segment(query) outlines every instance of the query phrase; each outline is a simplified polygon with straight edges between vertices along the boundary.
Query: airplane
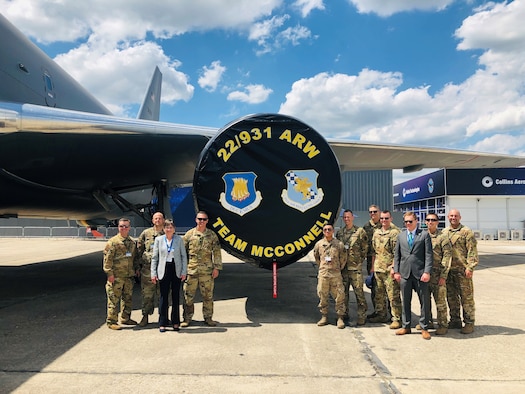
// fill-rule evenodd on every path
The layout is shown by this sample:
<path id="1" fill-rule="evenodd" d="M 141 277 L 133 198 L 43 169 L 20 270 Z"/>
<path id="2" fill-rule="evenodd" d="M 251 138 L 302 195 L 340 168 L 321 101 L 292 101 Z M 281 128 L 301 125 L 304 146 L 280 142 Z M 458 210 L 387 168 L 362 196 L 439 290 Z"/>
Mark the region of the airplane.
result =
<path id="1" fill-rule="evenodd" d="M 402 169 L 406 172 L 427 168 L 496 168 L 525 166 L 525 157 L 447 149 L 370 143 L 325 138 L 299 120 L 279 114 L 260 114 L 244 117 L 218 130 L 214 128 L 159 122 L 161 75 L 157 67 L 153 75 L 137 119 L 123 118 L 114 115 L 4 17 L 0 14 L 0 170 L 0 217 L 32 217 L 74 219 L 88 225 L 114 220 L 133 212 L 140 214 L 156 209 L 170 215 L 169 198 L 170 189 L 192 184 L 196 209 L 211 209 L 209 225 L 217 232 L 226 251 L 244 260 L 269 269 L 276 263 L 279 269 L 306 255 L 321 234 L 319 230 L 325 222 L 333 220 L 340 204 L 340 172 L 350 170 Z M 133 191 L 150 189 L 153 199 L 147 203 L 133 201 Z M 263 178 L 277 163 L 279 167 L 272 181 Z M 207 200 L 201 198 L 211 186 L 220 189 Z M 278 189 L 260 193 L 259 185 Z M 222 195 L 229 186 L 233 199 Z M 331 165 L 326 169 L 316 163 L 325 161 Z M 239 154 L 243 152 L 240 160 L 228 159 Z M 210 160 L 215 162 L 211 168 L 205 168 Z M 268 146 L 263 144 L 276 142 L 282 145 Z M 311 157 L 317 151 L 323 152 L 316 157 Z M 290 240 L 282 239 L 291 232 Z M 316 178 L 324 187 L 315 184 Z"/>

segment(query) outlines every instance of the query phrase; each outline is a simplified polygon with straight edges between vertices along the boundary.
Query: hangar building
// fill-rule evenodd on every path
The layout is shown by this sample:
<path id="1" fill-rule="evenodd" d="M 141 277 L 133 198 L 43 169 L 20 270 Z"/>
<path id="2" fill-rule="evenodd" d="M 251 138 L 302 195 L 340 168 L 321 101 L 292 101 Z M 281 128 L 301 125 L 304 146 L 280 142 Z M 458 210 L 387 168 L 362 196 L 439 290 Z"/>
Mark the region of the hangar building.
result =
<path id="1" fill-rule="evenodd" d="M 462 218 L 461 222 L 472 229 L 478 239 L 489 240 L 495 239 L 504 240 L 523 240 L 525 220 L 525 168 L 501 168 L 497 169 L 442 169 L 394 186 L 394 211 L 403 212 L 410 210 L 414 211 L 418 216 L 420 224 L 424 224 L 424 218 L 427 212 L 434 211 L 440 219 L 440 228 L 448 226 L 447 214 L 449 210 L 454 208 L 459 210 Z"/>

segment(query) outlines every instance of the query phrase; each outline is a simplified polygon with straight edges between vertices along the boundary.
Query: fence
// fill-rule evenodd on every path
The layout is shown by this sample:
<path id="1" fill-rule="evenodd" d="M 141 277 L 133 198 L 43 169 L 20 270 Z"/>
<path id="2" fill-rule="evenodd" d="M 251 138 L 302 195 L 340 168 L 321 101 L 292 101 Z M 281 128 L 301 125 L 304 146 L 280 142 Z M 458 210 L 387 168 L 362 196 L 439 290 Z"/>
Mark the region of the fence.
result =
<path id="1" fill-rule="evenodd" d="M 54 237 L 77 238 L 102 238 L 106 239 L 118 234 L 118 227 L 98 227 L 95 231 L 85 227 L 57 227 L 35 226 L 0 226 L 0 237 Z M 138 238 L 141 232 L 149 227 L 132 227 L 129 234 L 131 237 Z M 190 228 L 186 227 L 177 228 L 177 234 L 182 235 Z"/>

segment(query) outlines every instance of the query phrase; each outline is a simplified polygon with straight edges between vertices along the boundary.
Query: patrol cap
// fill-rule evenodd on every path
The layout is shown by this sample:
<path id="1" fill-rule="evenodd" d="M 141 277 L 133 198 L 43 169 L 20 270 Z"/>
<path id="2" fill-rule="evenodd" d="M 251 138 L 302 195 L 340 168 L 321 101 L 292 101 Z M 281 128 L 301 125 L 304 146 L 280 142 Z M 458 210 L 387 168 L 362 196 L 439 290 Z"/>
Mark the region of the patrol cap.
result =
<path id="1" fill-rule="evenodd" d="M 371 289 L 372 287 L 373 279 L 373 275 L 375 274 L 371 273 L 373 274 L 370 274 L 366 277 L 365 282 L 365 286 L 366 284 L 367 288 Z"/>

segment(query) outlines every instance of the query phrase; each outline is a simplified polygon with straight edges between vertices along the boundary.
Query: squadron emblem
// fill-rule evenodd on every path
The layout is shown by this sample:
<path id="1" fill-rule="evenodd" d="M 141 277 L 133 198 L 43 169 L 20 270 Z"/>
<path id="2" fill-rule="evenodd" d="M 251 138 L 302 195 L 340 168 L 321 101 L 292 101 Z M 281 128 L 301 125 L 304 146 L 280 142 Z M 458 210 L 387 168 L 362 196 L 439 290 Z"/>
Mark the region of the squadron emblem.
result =
<path id="1" fill-rule="evenodd" d="M 224 208 L 240 216 L 242 216 L 258 207 L 262 200 L 262 196 L 260 192 L 255 189 L 255 180 L 258 176 L 252 172 L 238 172 L 236 173 L 227 173 L 222 176 L 225 186 L 225 191 L 220 194 L 219 201 Z"/>
<path id="2" fill-rule="evenodd" d="M 317 179 L 319 174 L 315 170 L 311 169 L 312 170 L 289 170 L 285 175 L 287 183 L 287 190 L 283 189 L 281 195 L 282 201 L 287 205 L 304 213 L 311 208 L 316 206 L 323 201 L 324 194 L 322 189 L 317 187 Z"/>

